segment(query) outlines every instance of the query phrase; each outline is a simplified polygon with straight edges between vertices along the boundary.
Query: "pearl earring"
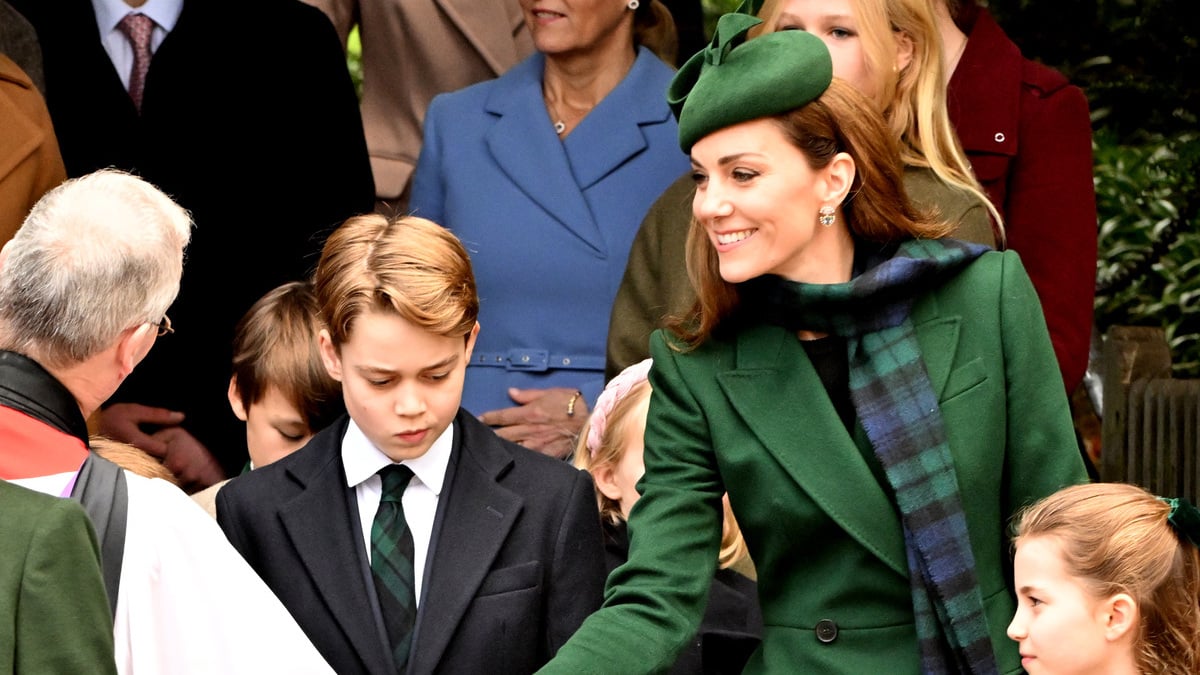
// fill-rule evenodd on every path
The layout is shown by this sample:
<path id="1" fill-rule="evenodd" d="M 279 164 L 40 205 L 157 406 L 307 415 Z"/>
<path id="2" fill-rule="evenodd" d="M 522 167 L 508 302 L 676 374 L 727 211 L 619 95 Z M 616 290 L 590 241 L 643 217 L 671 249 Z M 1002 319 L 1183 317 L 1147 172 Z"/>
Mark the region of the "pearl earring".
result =
<path id="1" fill-rule="evenodd" d="M 627 4 L 627 8 L 632 11 L 637 9 L 640 5 L 640 0 L 629 0 Z"/>
<path id="2" fill-rule="evenodd" d="M 832 226 L 835 222 L 835 208 L 827 205 L 820 207 L 818 221 L 822 226 L 827 228 Z"/>

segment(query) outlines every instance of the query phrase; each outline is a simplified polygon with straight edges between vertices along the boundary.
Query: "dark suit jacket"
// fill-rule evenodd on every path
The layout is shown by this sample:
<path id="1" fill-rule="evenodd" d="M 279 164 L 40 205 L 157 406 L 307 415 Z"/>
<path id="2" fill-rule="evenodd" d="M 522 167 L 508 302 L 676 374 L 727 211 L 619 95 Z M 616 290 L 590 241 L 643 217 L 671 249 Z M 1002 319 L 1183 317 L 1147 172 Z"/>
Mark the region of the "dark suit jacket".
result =
<path id="1" fill-rule="evenodd" d="M 459 411 L 446 483 L 440 496 L 408 673 L 529 673 L 547 661 L 600 603 L 604 576 L 604 557 L 593 486 L 587 473 L 502 440 L 465 411 Z M 347 487 L 340 453 L 348 418 L 344 418 L 289 457 L 231 480 L 217 495 L 218 520 L 232 543 L 275 591 L 332 667 L 340 673 L 396 673 L 382 631 L 353 489 Z"/>
<path id="2" fill-rule="evenodd" d="M 611 574 L 604 608 L 589 619 L 546 672 L 578 674 L 598 671 L 628 674 L 656 671 L 696 631 L 721 536 L 721 496 L 726 490 L 756 567 L 764 627 L 761 647 L 747 662 L 746 673 L 917 674 L 920 667 L 901 516 L 864 433 L 849 434 L 799 340 L 782 327 L 749 322 L 684 353 L 660 333 L 652 337 L 652 394 L 645 434 L 645 474 L 638 486 L 643 495 L 630 513 L 630 561 Z M 1020 673 L 1018 649 L 1004 633 L 1015 609 L 1006 527 L 1017 510 L 1067 485 L 1086 481 L 1065 396 L 1034 290 L 1015 252 L 988 252 L 942 286 L 917 298 L 910 316 L 943 420 L 960 492 L 989 632 L 1001 673 Z"/>
<path id="3" fill-rule="evenodd" d="M 112 618 L 100 573 L 99 551 L 88 516 L 77 502 L 46 495 L 0 480 L 0 655 L 0 673 L 116 673 L 112 629 Z"/>
<path id="4" fill-rule="evenodd" d="M 169 311 L 177 333 L 160 341 L 118 392 L 117 398 L 178 409 L 188 414 L 184 426 L 213 450 L 231 476 L 244 464 L 244 430 L 226 404 L 234 324 L 257 298 L 280 283 L 301 277 L 315 264 L 325 234 L 349 216 L 372 210 L 374 190 L 358 106 L 338 38 L 323 13 L 296 0 L 247 0 L 232 6 L 206 0 L 185 0 L 180 18 L 154 55 L 146 81 L 142 112 L 139 116 L 101 44 L 91 0 L 12 0 L 37 29 L 44 56 L 48 104 L 69 177 L 75 177 L 109 165 L 136 172 L 165 191 L 191 212 L 196 223 L 177 300 Z"/>

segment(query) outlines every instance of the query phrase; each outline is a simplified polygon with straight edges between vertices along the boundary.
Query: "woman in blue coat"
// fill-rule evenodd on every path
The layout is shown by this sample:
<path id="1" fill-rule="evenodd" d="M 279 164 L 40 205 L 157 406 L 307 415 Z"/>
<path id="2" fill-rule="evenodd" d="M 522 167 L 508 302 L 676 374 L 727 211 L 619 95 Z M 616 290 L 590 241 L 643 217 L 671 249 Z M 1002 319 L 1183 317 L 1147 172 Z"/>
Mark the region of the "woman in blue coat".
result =
<path id="1" fill-rule="evenodd" d="M 690 166 L 676 142 L 677 126 L 663 95 L 674 72 L 641 43 L 641 36 L 669 21 L 661 4 L 649 0 L 565 2 L 561 0 L 521 0 L 537 52 L 502 77 L 434 98 L 425 121 L 423 146 L 414 177 L 411 202 L 412 213 L 445 225 L 461 238 L 470 251 L 481 299 L 480 332 L 466 379 L 462 405 L 509 439 L 549 454 L 565 456 L 603 382 L 604 352 L 610 310 L 635 232 L 646 211 L 663 190 Z"/>

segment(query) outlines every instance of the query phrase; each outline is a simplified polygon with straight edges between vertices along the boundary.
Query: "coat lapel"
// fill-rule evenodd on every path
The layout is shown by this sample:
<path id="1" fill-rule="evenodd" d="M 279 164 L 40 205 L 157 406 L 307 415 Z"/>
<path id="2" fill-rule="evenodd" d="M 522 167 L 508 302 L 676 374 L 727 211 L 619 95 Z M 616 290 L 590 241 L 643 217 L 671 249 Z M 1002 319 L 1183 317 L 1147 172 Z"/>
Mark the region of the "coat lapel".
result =
<path id="1" fill-rule="evenodd" d="M 789 476 L 843 529 L 895 571 L 907 578 L 907 565 L 899 516 L 895 507 L 850 437 L 827 396 L 813 395 L 825 388 L 797 339 L 776 326 L 760 325 L 743 332 L 738 339 L 735 369 L 717 374 L 718 382 L 732 406 L 770 454 L 782 465 Z M 819 452 L 797 452 L 797 437 L 802 435 L 808 448 L 820 448 Z M 786 419 L 798 420 L 799 425 L 779 424 Z"/>
<path id="2" fill-rule="evenodd" d="M 959 316 L 940 316 L 935 294 L 928 294 L 913 308 L 912 319 L 915 333 L 921 348 L 922 357 L 934 391 L 940 402 L 947 383 L 957 350 L 961 320 Z"/>
<path id="3" fill-rule="evenodd" d="M 523 55 L 518 53 L 517 42 L 513 37 L 522 31 L 523 17 L 519 11 L 510 13 L 509 9 L 517 3 L 496 1 L 482 3 L 475 0 L 434 0 L 450 20 L 466 38 L 468 43 L 475 48 L 496 76 L 502 75 L 511 65 L 517 63 Z"/>
<path id="4" fill-rule="evenodd" d="M 519 496 L 499 485 L 497 481 L 512 463 L 511 455 L 495 436 L 467 413 L 460 411 L 455 423 L 455 446 L 452 458 L 452 482 L 445 488 L 435 528 L 437 540 L 431 563 L 426 566 L 426 584 L 419 616 L 411 672 L 433 672 L 522 509 L 523 501 Z"/>
<path id="5" fill-rule="evenodd" d="M 371 610 L 373 589 L 368 586 L 361 572 L 367 564 L 356 513 L 352 513 L 340 461 L 340 453 L 335 448 L 318 456 L 325 461 L 293 467 L 288 473 L 305 488 L 301 494 L 280 507 L 280 520 L 292 544 L 333 617 L 370 672 L 386 673 L 391 665 Z M 327 435 L 327 441 L 340 446 L 343 433 Z"/>
<path id="6" fill-rule="evenodd" d="M 665 99 L 665 89 L 655 77 L 661 65 L 656 56 L 646 48 L 640 48 L 638 57 L 627 76 L 596 107 L 565 140 L 567 154 L 580 189 L 586 190 L 648 147 L 646 136 L 642 131 L 642 125 L 666 123 L 672 115 Z"/>
<path id="7" fill-rule="evenodd" d="M 598 227 L 581 190 L 575 179 L 563 145 L 554 131 L 542 97 L 541 81 L 544 58 L 538 55 L 515 66 L 509 76 L 498 79 L 485 105 L 488 112 L 496 117 L 495 124 L 486 132 L 485 141 L 494 160 L 511 181 L 539 207 L 590 246 L 602 252 L 603 248 Z"/>

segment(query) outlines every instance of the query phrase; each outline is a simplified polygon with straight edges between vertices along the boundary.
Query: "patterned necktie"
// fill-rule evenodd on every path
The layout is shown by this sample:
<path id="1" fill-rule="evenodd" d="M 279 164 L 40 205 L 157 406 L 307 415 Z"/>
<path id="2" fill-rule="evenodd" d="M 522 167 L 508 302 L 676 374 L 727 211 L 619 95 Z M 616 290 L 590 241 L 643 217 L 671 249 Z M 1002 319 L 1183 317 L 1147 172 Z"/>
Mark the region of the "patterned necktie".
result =
<path id="1" fill-rule="evenodd" d="M 392 647 L 394 660 L 398 673 L 403 673 L 407 664 L 416 614 L 413 538 L 405 518 L 401 498 L 414 473 L 407 466 L 392 464 L 379 471 L 383 484 L 381 501 L 373 522 L 371 534 L 371 568 L 387 634 Z"/>
<path id="2" fill-rule="evenodd" d="M 130 13 L 123 17 L 118 24 L 118 28 L 126 37 L 133 47 L 134 59 L 129 81 L 129 94 L 139 112 L 141 108 L 146 75 L 150 66 L 151 56 L 151 36 L 154 25 L 154 21 L 143 13 Z"/>

